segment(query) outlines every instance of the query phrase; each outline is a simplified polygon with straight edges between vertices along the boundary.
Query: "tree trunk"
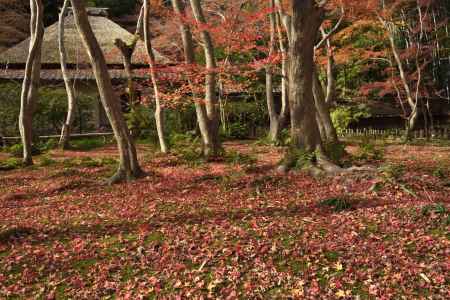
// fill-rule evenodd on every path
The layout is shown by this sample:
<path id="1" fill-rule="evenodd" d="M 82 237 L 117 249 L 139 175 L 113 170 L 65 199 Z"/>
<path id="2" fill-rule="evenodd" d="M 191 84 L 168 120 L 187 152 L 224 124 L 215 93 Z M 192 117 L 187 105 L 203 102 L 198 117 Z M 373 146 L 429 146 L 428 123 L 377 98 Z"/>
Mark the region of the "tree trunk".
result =
<path id="1" fill-rule="evenodd" d="M 268 137 L 270 142 L 274 143 L 278 142 L 279 138 L 280 129 L 280 117 L 276 110 L 274 94 L 273 89 L 273 68 L 270 64 L 265 68 L 266 84 L 266 99 L 270 124 L 269 134 Z M 275 45 L 275 30 L 276 24 L 275 17 L 275 13 L 271 12 L 269 16 L 270 20 L 270 30 L 269 53 L 269 58 L 274 54 L 276 50 Z M 271 4 L 272 10 L 275 6 L 274 1 L 271 0 Z"/>
<path id="2" fill-rule="evenodd" d="M 133 79 L 132 62 L 132 58 L 135 48 L 137 42 L 137 38 L 136 36 L 132 43 L 128 45 L 120 39 L 116 39 L 114 43 L 117 48 L 118 48 L 122 55 L 124 68 L 127 78 L 127 87 L 128 91 L 127 92 L 129 96 L 130 106 L 132 106 L 135 102 L 135 91 Z"/>
<path id="3" fill-rule="evenodd" d="M 68 102 L 68 109 L 66 119 L 61 131 L 59 145 L 63 150 L 69 146 L 70 135 L 75 115 L 75 110 L 76 100 L 75 91 L 71 81 L 69 77 L 67 66 L 67 55 L 65 47 L 65 16 L 67 13 L 70 0 L 65 0 L 59 16 L 58 34 L 59 48 L 60 60 L 62 73 L 64 81 L 67 94 Z"/>
<path id="4" fill-rule="evenodd" d="M 336 94 L 336 89 L 335 68 L 335 64 L 332 46 L 331 45 L 330 39 L 328 39 L 326 43 L 327 63 L 327 82 L 326 95 L 325 102 L 329 109 L 334 103 Z"/>
<path id="5" fill-rule="evenodd" d="M 411 141 L 413 138 L 413 131 L 416 129 L 420 114 L 419 111 L 417 104 L 413 109 L 413 110 L 409 116 L 406 123 L 406 130 L 405 137 L 406 141 Z"/>
<path id="6" fill-rule="evenodd" d="M 317 150 L 322 150 L 322 143 L 316 119 L 316 111 L 312 88 L 314 69 L 314 44 L 322 18 L 323 11 L 317 6 L 313 0 L 305 1 L 292 1 L 292 8 L 291 37 L 289 72 L 290 83 L 289 87 L 290 95 L 289 99 L 291 114 L 291 125 L 292 147 L 300 149 L 306 152 L 314 152 Z"/>
<path id="7" fill-rule="evenodd" d="M 32 154 L 32 120 L 37 100 L 40 80 L 41 60 L 42 43 L 44 34 L 43 15 L 43 6 L 41 0 L 30 0 L 31 17 L 30 26 L 31 33 L 29 53 L 26 64 L 24 80 L 22 85 L 21 102 L 21 106 L 19 120 L 19 127 L 23 148 L 23 161 L 24 165 L 33 165 Z"/>
<path id="8" fill-rule="evenodd" d="M 96 80 L 101 100 L 113 130 L 118 146 L 120 157 L 120 162 L 117 172 L 113 177 L 109 179 L 108 183 L 113 184 L 121 181 L 134 179 L 142 175 L 143 173 L 139 165 L 135 146 L 128 129 L 121 108 L 120 102 L 113 90 L 104 55 L 97 41 L 90 25 L 83 0 L 71 0 L 76 26 L 82 38 L 83 43 L 90 57 L 92 67 Z"/>
<path id="9" fill-rule="evenodd" d="M 196 111 L 198 127 L 201 135 L 203 144 L 203 148 L 206 149 L 206 145 L 212 145 L 212 140 L 208 124 L 209 123 L 207 115 L 206 108 L 203 101 L 195 101 L 194 103 Z M 182 39 L 183 46 L 184 50 L 185 61 L 187 65 L 191 65 L 195 64 L 195 59 L 194 46 L 192 34 L 189 26 L 181 20 L 179 27 Z M 181 17 L 185 16 L 185 8 L 183 4 L 180 0 L 172 0 L 173 9 L 175 13 Z M 188 82 L 192 87 L 192 81 L 188 76 Z M 192 88 L 194 100 L 196 97 L 193 89 Z"/>
<path id="10" fill-rule="evenodd" d="M 281 100 L 282 106 L 280 114 L 280 123 L 281 127 L 284 127 L 289 115 L 289 77 L 288 73 L 289 65 L 288 49 L 289 39 L 285 40 L 285 36 L 282 29 L 281 12 L 277 12 L 275 18 L 278 36 L 279 41 L 279 45 L 282 56 L 281 75 L 282 75 L 281 82 Z"/>
<path id="11" fill-rule="evenodd" d="M 217 81 L 216 70 L 217 66 L 214 52 L 214 48 L 211 36 L 207 30 L 203 29 L 200 33 L 206 61 L 205 90 L 206 115 L 207 119 L 207 124 L 200 124 L 200 128 L 207 129 L 208 138 L 204 142 L 204 155 L 208 157 L 218 155 L 221 149 L 221 144 L 219 138 L 219 127 L 220 123 L 219 106 L 216 90 Z M 199 0 L 190 0 L 191 7 L 196 21 L 202 25 L 206 25 L 206 20 Z M 205 120 L 199 118 L 199 122 L 204 122 Z"/>
<path id="12" fill-rule="evenodd" d="M 332 122 L 330 114 L 329 108 L 326 102 L 326 99 L 322 85 L 318 76 L 317 68 L 314 68 L 313 81 L 313 92 L 315 101 L 315 105 L 318 113 L 318 118 L 320 121 L 319 127 L 321 125 L 323 129 L 323 133 L 325 138 L 323 141 L 329 143 L 337 143 L 339 142 L 336 130 Z"/>
<path id="13" fill-rule="evenodd" d="M 165 136 L 164 127 L 164 113 L 161 104 L 157 75 L 155 69 L 156 65 L 156 61 L 151 42 L 150 27 L 150 4 L 148 0 L 144 0 L 144 39 L 149 62 L 151 78 L 154 90 L 155 104 L 156 105 L 155 112 L 155 116 L 156 124 L 160 147 L 162 153 L 167 153 L 168 149 Z"/>

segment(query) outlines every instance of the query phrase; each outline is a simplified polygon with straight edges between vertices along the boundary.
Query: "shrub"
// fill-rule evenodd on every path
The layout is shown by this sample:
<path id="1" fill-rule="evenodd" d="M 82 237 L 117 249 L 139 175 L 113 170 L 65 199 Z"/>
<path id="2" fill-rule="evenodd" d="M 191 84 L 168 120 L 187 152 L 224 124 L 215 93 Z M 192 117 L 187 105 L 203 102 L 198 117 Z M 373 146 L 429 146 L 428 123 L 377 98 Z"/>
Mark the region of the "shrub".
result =
<path id="1" fill-rule="evenodd" d="M 399 164 L 387 164 L 382 167 L 381 170 L 383 176 L 388 179 L 398 179 L 403 175 L 405 171 L 405 167 L 403 165 Z"/>
<path id="2" fill-rule="evenodd" d="M 17 158 L 10 158 L 2 162 L 0 162 L 0 170 L 4 170 L 4 171 L 8 170 L 12 170 L 17 169 L 22 167 L 22 165 L 23 165 L 21 160 Z"/>
<path id="3" fill-rule="evenodd" d="M 23 153 L 23 145 L 20 143 L 16 144 L 15 144 L 6 149 L 6 152 L 13 156 L 14 157 L 22 157 Z M 41 149 L 33 144 L 32 147 L 32 155 L 37 155 L 41 154 Z"/>
<path id="4" fill-rule="evenodd" d="M 370 117 L 371 115 L 368 109 L 365 105 L 360 105 L 355 107 L 338 107 L 333 110 L 331 114 L 332 121 L 338 132 L 341 132 L 348 128 L 351 123 L 359 121 L 361 119 Z"/>
<path id="5" fill-rule="evenodd" d="M 125 114 L 125 116 L 128 126 L 134 137 L 140 137 L 143 131 L 151 127 L 152 113 L 150 109 L 146 106 L 140 105 L 132 107 L 129 113 Z"/>
<path id="6" fill-rule="evenodd" d="M 281 165 L 285 165 L 289 170 L 291 168 L 302 169 L 310 166 L 312 162 L 314 162 L 316 158 L 316 154 L 311 152 L 307 152 L 303 150 L 294 148 L 289 148 L 285 156 L 280 163 Z"/>
<path id="7" fill-rule="evenodd" d="M 249 137 L 249 134 L 250 130 L 248 124 L 240 123 L 232 123 L 228 125 L 228 129 L 225 135 L 229 138 L 234 139 L 244 139 Z"/>
<path id="8" fill-rule="evenodd" d="M 46 152 L 50 150 L 54 149 L 58 147 L 58 141 L 54 139 L 48 139 L 46 142 L 42 143 L 41 142 L 38 146 L 41 152 Z"/>
<path id="9" fill-rule="evenodd" d="M 71 148 L 75 149 L 76 150 L 87 151 L 98 148 L 103 147 L 107 142 L 107 140 L 103 138 L 86 138 L 84 139 L 79 139 L 73 140 L 70 142 Z"/>
<path id="10" fill-rule="evenodd" d="M 357 153 L 356 156 L 358 159 L 367 160 L 381 160 L 383 159 L 384 155 L 383 151 L 376 146 L 376 145 L 371 142 L 367 140 L 366 140 L 361 143 L 361 144 Z"/>
<path id="11" fill-rule="evenodd" d="M 257 159 L 254 157 L 250 155 L 244 154 L 237 151 L 231 150 L 232 151 L 227 151 L 225 154 L 225 162 L 232 164 L 239 165 L 252 165 L 256 163 Z"/>
<path id="12" fill-rule="evenodd" d="M 43 167 L 45 166 L 49 166 L 55 164 L 56 162 L 56 161 L 52 159 L 48 156 L 42 156 L 40 162 L 40 164 L 39 165 Z"/>
<path id="13" fill-rule="evenodd" d="M 342 159 L 346 154 L 345 147 L 346 149 L 346 145 L 342 143 L 328 143 L 323 146 L 325 146 L 325 150 L 328 156 L 332 161 L 336 163 L 340 163 Z"/>

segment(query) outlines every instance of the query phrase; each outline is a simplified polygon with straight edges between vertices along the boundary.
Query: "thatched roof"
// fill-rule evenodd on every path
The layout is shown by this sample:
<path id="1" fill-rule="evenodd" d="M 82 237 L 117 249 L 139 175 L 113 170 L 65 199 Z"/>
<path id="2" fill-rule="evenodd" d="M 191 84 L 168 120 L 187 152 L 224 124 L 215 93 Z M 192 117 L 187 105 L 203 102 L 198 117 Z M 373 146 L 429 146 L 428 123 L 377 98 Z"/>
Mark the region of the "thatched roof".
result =
<path id="1" fill-rule="evenodd" d="M 69 69 L 68 72 L 69 78 L 72 80 L 86 80 L 88 81 L 96 79 L 92 70 L 88 68 L 89 69 Z M 53 82 L 61 82 L 64 80 L 60 69 L 42 69 L 40 73 L 40 79 L 44 81 Z M 24 69 L 0 69 L 0 80 L 23 80 L 25 71 Z M 125 80 L 128 78 L 126 72 L 122 69 L 114 69 L 110 68 L 108 71 L 111 79 L 121 80 Z M 133 71 L 133 79 L 146 80 L 150 78 L 148 69 L 144 68 L 141 68 Z"/>
<path id="2" fill-rule="evenodd" d="M 105 17 L 100 15 L 90 15 L 89 20 L 96 37 L 105 55 L 106 60 L 108 65 L 118 65 L 122 64 L 122 58 L 120 53 L 114 44 L 115 39 L 120 39 L 129 44 L 135 36 L 117 24 Z M 65 20 L 65 40 L 68 59 L 67 63 L 75 65 L 78 64 L 85 65 L 89 64 L 89 58 L 85 50 L 78 32 L 76 28 L 73 15 L 69 15 Z M 45 29 L 42 56 L 42 64 L 60 64 L 58 42 L 58 22 Z M 0 64 L 25 64 L 27 59 L 29 47 L 30 39 L 30 38 L 0 54 Z M 146 53 L 144 43 L 139 40 L 133 58 L 133 64 L 146 64 Z M 157 62 L 162 63 L 168 62 L 166 58 L 156 51 L 155 52 Z"/>

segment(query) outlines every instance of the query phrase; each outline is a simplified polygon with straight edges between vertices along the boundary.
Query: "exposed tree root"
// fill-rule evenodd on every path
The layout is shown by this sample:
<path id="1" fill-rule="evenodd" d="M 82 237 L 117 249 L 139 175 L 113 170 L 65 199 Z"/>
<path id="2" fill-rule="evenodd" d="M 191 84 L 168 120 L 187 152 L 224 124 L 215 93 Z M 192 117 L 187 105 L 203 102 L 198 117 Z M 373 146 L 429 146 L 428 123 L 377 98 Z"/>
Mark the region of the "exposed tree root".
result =
<path id="1" fill-rule="evenodd" d="M 310 175 L 314 177 L 335 176 L 348 175 L 356 173 L 367 173 L 374 174 L 377 172 L 377 168 L 369 166 L 357 167 L 343 168 L 328 159 L 327 155 L 320 153 L 316 155 L 315 160 L 310 162 L 309 164 L 305 164 L 302 169 L 307 171 Z M 286 157 L 283 163 L 280 164 L 277 169 L 277 172 L 284 174 L 288 173 L 296 164 L 296 159 L 292 157 Z"/>

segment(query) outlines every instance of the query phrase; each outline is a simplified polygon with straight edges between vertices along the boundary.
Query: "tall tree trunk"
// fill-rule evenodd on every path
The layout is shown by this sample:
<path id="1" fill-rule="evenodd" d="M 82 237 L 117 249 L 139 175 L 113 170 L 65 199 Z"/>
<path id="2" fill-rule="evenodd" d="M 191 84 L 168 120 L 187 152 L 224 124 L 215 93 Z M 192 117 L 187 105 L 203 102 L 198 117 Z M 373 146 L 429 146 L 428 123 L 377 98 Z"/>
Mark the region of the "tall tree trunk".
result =
<path id="1" fill-rule="evenodd" d="M 83 0 L 71 0 L 76 26 L 82 38 L 83 43 L 89 55 L 96 80 L 101 100 L 113 130 L 118 146 L 120 157 L 120 162 L 116 174 L 107 182 L 111 184 L 126 180 L 134 179 L 142 175 L 142 171 L 139 165 L 135 146 L 128 129 L 121 108 L 120 102 L 113 89 L 105 58 L 90 25 Z"/>
<path id="2" fill-rule="evenodd" d="M 143 23 L 144 7 L 141 7 L 140 13 L 139 15 L 133 40 L 128 44 L 124 41 L 120 39 L 116 39 L 114 43 L 117 48 L 118 48 L 122 55 L 124 69 L 127 77 L 127 91 L 129 98 L 129 104 L 132 110 L 136 103 L 136 94 L 133 75 L 133 68 L 132 61 L 133 55 L 135 51 L 138 40 L 143 37 Z"/>
<path id="3" fill-rule="evenodd" d="M 319 27 L 322 21 L 323 10 L 317 6 L 313 0 L 306 0 L 304 1 L 292 1 L 291 43 L 289 53 L 290 57 L 289 70 L 290 85 L 289 86 L 290 95 L 289 99 L 291 114 L 291 125 L 292 147 L 300 149 L 306 152 L 314 152 L 317 150 L 322 150 L 322 143 L 316 119 L 316 109 L 312 90 L 313 86 L 314 64 L 313 60 L 314 56 L 314 42 L 316 39 Z"/>
<path id="4" fill-rule="evenodd" d="M 21 102 L 21 106 L 19 120 L 19 127 L 23 148 L 23 161 L 24 165 L 33 165 L 32 154 L 32 120 L 37 100 L 40 81 L 41 57 L 42 45 L 44 32 L 43 17 L 43 5 L 41 0 L 30 0 L 31 19 L 30 24 L 30 30 L 31 32 L 29 52 L 26 64 L 24 80 L 22 85 Z"/>
<path id="5" fill-rule="evenodd" d="M 154 91 L 155 103 L 156 106 L 155 111 L 155 116 L 156 124 L 160 147 L 162 153 L 167 153 L 168 149 L 165 136 L 164 127 L 164 113 L 161 104 L 157 75 L 155 69 L 156 65 L 156 61 L 154 53 L 151 42 L 150 25 L 150 5 L 149 0 L 144 0 L 144 39 L 149 62 L 150 69 L 150 73 Z"/>
<path id="6" fill-rule="evenodd" d="M 315 105 L 317 110 L 317 116 L 320 122 L 318 126 L 322 126 L 325 139 L 322 141 L 329 143 L 337 143 L 339 142 L 336 130 L 331 120 L 329 108 L 326 102 L 326 97 L 322 85 L 318 76 L 318 72 L 315 66 L 314 68 L 313 81 L 313 92 L 315 101 Z"/>
<path id="7" fill-rule="evenodd" d="M 126 43 L 120 39 L 116 39 L 114 43 L 115 45 L 120 51 L 122 55 L 124 68 L 127 78 L 127 87 L 128 91 L 127 92 L 129 96 L 130 106 L 134 105 L 135 101 L 135 91 L 133 77 L 132 58 L 138 38 L 135 36 L 131 44 Z"/>
<path id="8" fill-rule="evenodd" d="M 67 148 L 69 145 L 70 136 L 73 122 L 74 121 L 75 113 L 76 97 L 74 87 L 68 73 L 67 64 L 67 53 L 65 47 L 65 17 L 67 13 L 70 0 L 65 0 L 59 16 L 58 33 L 58 39 L 60 59 L 61 68 L 66 90 L 68 101 L 68 107 L 66 119 L 61 131 L 59 146 L 63 149 Z"/>
<path id="9" fill-rule="evenodd" d="M 405 71 L 404 66 L 399 53 L 397 47 L 395 43 L 395 38 L 392 26 L 394 26 L 380 16 L 378 16 L 379 22 L 383 25 L 387 32 L 393 56 L 396 62 L 402 84 L 406 94 L 406 100 L 409 105 L 411 109 L 411 112 L 406 123 L 406 129 L 405 140 L 412 140 L 412 133 L 416 126 L 419 118 L 419 100 L 418 93 L 421 79 L 420 66 L 417 61 L 417 56 L 416 59 L 416 64 L 419 77 L 417 85 L 416 97 L 413 97 L 413 93 Z"/>
<path id="10" fill-rule="evenodd" d="M 329 109 L 331 105 L 332 105 L 335 100 L 336 93 L 336 89 L 335 68 L 335 64 L 333 51 L 330 40 L 329 38 L 326 42 L 327 65 L 327 80 L 326 95 L 325 102 L 327 105 Z M 324 37 L 325 33 L 325 32 L 321 33 Z"/>
<path id="11" fill-rule="evenodd" d="M 273 89 L 273 68 L 270 64 L 265 68 L 266 84 L 266 99 L 270 124 L 269 134 L 268 137 L 270 142 L 274 143 L 278 142 L 279 138 L 279 134 L 281 129 L 280 122 L 280 118 L 276 110 L 275 99 Z M 275 45 L 275 27 L 276 29 L 275 13 L 271 12 L 269 16 L 270 22 L 270 29 L 269 52 L 269 58 L 274 54 L 276 50 Z M 271 0 L 271 6 L 272 10 L 275 7 L 274 0 Z"/>
<path id="12" fill-rule="evenodd" d="M 133 106 L 136 99 L 134 83 L 133 79 L 133 75 L 132 58 L 138 41 L 143 35 L 143 27 L 144 7 L 142 7 L 138 18 L 135 34 L 134 33 L 134 38 L 130 44 L 128 44 L 124 41 L 120 39 L 116 39 L 114 43 L 121 53 L 122 54 L 124 69 L 127 76 L 127 84 L 129 97 L 130 101 L 130 105 Z"/>
<path id="13" fill-rule="evenodd" d="M 200 128 L 207 128 L 208 135 L 208 139 L 204 141 L 204 156 L 215 156 L 219 154 L 221 148 L 221 144 L 219 138 L 219 127 L 220 119 L 218 98 L 216 92 L 217 79 L 216 70 L 217 66 L 215 57 L 213 41 L 209 32 L 204 28 L 200 33 L 206 61 L 205 90 L 205 98 L 206 108 L 207 124 L 200 124 Z M 206 25 L 206 20 L 199 0 L 190 0 L 191 7 L 196 21 L 203 26 Z M 199 123 L 206 120 L 199 119 Z"/>
<path id="14" fill-rule="evenodd" d="M 203 101 L 195 101 L 194 103 L 196 111 L 198 126 L 202 139 L 204 149 L 206 149 L 206 145 L 212 145 L 212 140 L 211 135 L 209 130 L 208 119 L 206 108 Z M 186 65 L 191 65 L 195 64 L 195 56 L 193 39 L 191 30 L 189 26 L 181 20 L 180 22 L 179 29 L 181 34 L 184 51 L 185 61 Z M 185 17 L 185 7 L 181 0 L 172 0 L 173 9 L 175 13 L 181 17 Z M 192 80 L 188 77 L 189 84 L 192 86 Z M 192 89 L 194 99 L 196 98 L 195 96 L 194 89 Z"/>
<path id="15" fill-rule="evenodd" d="M 281 100 L 282 106 L 280 116 L 280 122 L 282 127 L 284 127 L 289 115 L 289 77 L 288 73 L 289 69 L 289 59 L 288 55 L 289 41 L 289 37 L 285 42 L 285 36 L 282 28 L 281 13 L 280 11 L 276 13 L 276 25 L 279 42 L 279 47 L 282 55 L 281 76 L 282 74 L 281 83 Z M 290 16 L 289 19 L 288 23 L 290 23 Z"/>

